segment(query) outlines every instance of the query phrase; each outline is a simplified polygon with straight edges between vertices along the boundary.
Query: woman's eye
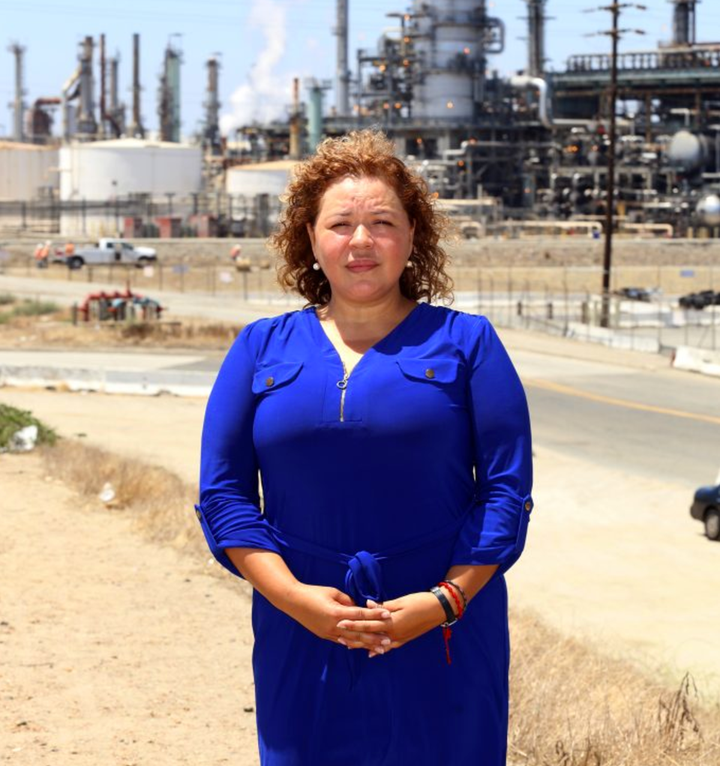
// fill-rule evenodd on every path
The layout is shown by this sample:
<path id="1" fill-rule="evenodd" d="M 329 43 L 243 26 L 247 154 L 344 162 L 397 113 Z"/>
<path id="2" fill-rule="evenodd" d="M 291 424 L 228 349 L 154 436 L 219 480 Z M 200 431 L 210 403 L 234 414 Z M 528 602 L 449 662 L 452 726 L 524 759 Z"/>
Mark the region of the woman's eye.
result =
<path id="1" fill-rule="evenodd" d="M 392 224 L 390 221 L 386 220 L 379 220 L 375 222 L 377 226 L 378 225 L 386 225 L 391 226 Z"/>
<path id="2" fill-rule="evenodd" d="M 342 227 L 347 227 L 349 224 L 345 222 L 337 222 L 339 223 L 332 224 L 331 229 L 336 229 Z"/>

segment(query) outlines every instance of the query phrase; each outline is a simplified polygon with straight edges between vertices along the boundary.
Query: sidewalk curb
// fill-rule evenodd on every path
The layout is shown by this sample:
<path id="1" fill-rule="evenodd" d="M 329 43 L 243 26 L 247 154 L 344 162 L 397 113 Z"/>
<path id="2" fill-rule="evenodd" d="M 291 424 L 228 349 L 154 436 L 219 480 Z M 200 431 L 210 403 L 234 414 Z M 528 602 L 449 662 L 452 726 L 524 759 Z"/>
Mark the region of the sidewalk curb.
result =
<path id="1" fill-rule="evenodd" d="M 104 371 L 98 370 L 25 366 L 1 365 L 0 370 L 0 387 L 4 386 L 30 388 L 61 389 L 77 392 L 98 392 L 114 394 L 154 396 L 166 394 L 184 397 L 195 397 L 206 398 L 209 394 L 217 373 L 182 371 L 157 371 L 145 372 L 112 370 Z"/>

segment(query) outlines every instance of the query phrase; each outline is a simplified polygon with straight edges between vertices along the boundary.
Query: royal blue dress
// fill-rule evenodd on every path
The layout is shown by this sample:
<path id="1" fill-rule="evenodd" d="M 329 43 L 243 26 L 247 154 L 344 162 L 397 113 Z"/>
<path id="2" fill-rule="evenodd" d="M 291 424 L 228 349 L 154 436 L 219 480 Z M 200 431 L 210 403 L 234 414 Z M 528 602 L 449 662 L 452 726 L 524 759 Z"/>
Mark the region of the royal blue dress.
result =
<path id="1" fill-rule="evenodd" d="M 525 394 L 510 360 L 490 323 L 482 317 L 422 303 L 360 359 L 342 389 L 343 365 L 312 307 L 255 322 L 244 328 L 225 359 L 208 403 L 203 433 L 199 517 L 210 548 L 220 564 L 239 575 L 224 549 L 240 546 L 279 552 L 300 582 L 340 588 L 363 606 L 368 597 L 380 601 L 431 588 L 456 564 L 499 564 L 498 572 L 471 602 L 464 618 L 454 626 L 450 645 L 452 664 L 447 663 L 441 629 L 435 629 L 384 656 L 374 657 L 318 638 L 255 592 L 251 616 L 255 639 L 253 658 L 260 754 L 262 766 L 504 766 L 506 757 L 509 652 L 506 585 L 503 575 L 523 550 L 532 503 L 531 439 Z M 261 505 L 258 473 L 264 490 Z"/>

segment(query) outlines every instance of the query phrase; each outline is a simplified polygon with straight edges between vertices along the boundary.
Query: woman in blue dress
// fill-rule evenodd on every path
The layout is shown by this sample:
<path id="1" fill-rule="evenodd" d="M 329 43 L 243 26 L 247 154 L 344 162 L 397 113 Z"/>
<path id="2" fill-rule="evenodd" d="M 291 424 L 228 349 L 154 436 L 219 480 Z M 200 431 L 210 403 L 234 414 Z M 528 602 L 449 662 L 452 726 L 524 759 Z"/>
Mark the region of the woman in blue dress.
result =
<path id="1" fill-rule="evenodd" d="M 283 218 L 273 241 L 281 257 L 280 281 L 306 298 L 308 307 L 245 326 L 226 357 L 208 403 L 202 441 L 199 519 L 217 561 L 253 585 L 254 672 L 260 759 L 263 766 L 502 766 L 506 759 L 509 651 L 505 574 L 523 550 L 531 508 L 531 444 L 527 403 L 519 379 L 496 333 L 485 318 L 430 304 L 451 295 L 445 253 L 439 243 L 445 225 L 424 182 L 394 156 L 392 144 L 378 131 L 361 131 L 322 143 L 315 156 L 301 164 L 289 186 Z"/>

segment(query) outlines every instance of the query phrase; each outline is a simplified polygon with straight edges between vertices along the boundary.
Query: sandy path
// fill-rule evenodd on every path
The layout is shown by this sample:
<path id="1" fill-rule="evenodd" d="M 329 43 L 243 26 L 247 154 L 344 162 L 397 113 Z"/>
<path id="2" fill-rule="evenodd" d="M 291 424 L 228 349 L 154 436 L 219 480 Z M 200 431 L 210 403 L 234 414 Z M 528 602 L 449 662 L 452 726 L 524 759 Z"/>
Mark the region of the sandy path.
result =
<path id="1" fill-rule="evenodd" d="M 0 483 L 3 497 L 0 524 L 0 734 L 0 761 L 25 766 L 72 764 L 79 766 L 203 765 L 231 763 L 235 766 L 257 765 L 253 712 L 243 712 L 253 705 L 247 595 L 240 587 L 210 576 L 190 558 L 142 541 L 120 512 L 78 508 L 69 489 L 46 479 L 38 456 L 0 456 Z"/>

